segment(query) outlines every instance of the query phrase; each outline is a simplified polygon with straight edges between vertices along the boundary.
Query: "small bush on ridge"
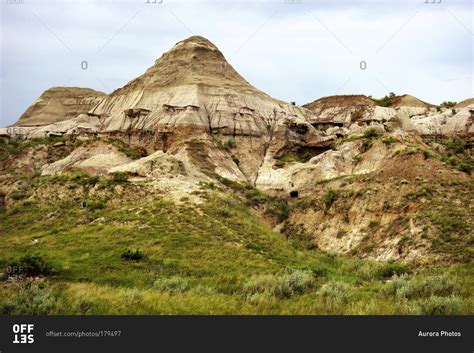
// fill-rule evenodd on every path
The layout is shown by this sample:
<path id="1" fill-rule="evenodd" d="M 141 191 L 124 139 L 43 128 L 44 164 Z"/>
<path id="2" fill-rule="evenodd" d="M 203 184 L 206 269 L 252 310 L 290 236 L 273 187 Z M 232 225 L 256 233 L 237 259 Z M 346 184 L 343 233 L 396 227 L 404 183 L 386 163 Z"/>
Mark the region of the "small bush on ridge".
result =
<path id="1" fill-rule="evenodd" d="M 130 251 L 132 250 L 126 249 L 128 250 L 121 254 L 121 258 L 128 261 L 139 261 L 145 258 L 145 254 L 137 248 L 135 252 Z"/>

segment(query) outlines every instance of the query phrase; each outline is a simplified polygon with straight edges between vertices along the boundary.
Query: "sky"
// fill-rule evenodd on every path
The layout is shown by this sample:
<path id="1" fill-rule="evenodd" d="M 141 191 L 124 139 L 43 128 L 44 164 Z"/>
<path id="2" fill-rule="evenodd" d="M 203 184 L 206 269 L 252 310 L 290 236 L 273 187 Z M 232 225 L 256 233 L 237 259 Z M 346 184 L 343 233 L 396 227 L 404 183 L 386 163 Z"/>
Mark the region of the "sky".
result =
<path id="1" fill-rule="evenodd" d="M 0 127 L 14 123 L 35 99 L 52 86 L 87 87 L 109 93 L 141 74 L 177 42 L 193 35 L 204 36 L 218 47 L 232 66 L 251 84 L 275 98 L 302 105 L 324 96 L 339 94 L 363 94 L 381 97 L 391 92 L 409 94 L 436 105 L 446 100 L 459 101 L 474 96 L 473 73 L 473 27 L 474 16 L 472 0 L 444 0 L 360 1 L 272 0 L 262 1 L 136 0 L 108 1 L 74 0 L 3 0 L 1 6 Z"/>

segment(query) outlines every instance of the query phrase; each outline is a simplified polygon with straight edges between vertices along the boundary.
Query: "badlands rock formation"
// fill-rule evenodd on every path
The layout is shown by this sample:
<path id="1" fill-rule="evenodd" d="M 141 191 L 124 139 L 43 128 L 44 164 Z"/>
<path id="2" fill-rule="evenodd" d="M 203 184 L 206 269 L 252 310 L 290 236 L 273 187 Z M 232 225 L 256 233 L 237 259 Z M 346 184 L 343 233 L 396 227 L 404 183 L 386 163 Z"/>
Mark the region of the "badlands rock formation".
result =
<path id="1" fill-rule="evenodd" d="M 203 37 L 193 36 L 176 44 L 142 75 L 108 95 L 88 89 L 74 88 L 53 88 L 45 92 L 22 116 L 14 127 L 0 133 L 32 137 L 67 135 L 110 136 L 117 138 L 132 146 L 139 146 L 150 154 L 159 151 L 185 156 L 206 173 L 213 173 L 232 180 L 249 182 L 261 188 L 287 193 L 305 183 L 307 178 L 300 178 L 304 170 L 310 179 L 313 174 L 322 179 L 353 172 L 351 162 L 354 154 L 352 145 L 342 145 L 335 150 L 326 152 L 339 138 L 361 135 L 369 128 L 375 129 L 381 133 L 398 131 L 417 132 L 423 135 L 470 135 L 474 134 L 472 106 L 467 99 L 458 109 L 439 109 L 410 95 L 394 96 L 389 107 L 380 106 L 372 98 L 362 95 L 325 97 L 300 107 L 274 99 L 251 85 L 235 71 L 215 45 Z M 282 169 L 279 162 L 291 155 L 304 155 L 307 163 L 288 163 Z"/>
<path id="2" fill-rule="evenodd" d="M 311 115 L 309 111 L 272 98 L 252 86 L 235 71 L 222 54 L 212 43 L 201 37 L 195 36 L 178 43 L 160 58 L 142 75 L 111 94 L 93 109 L 91 113 L 106 117 L 104 131 L 121 136 L 126 136 L 127 142 L 144 146 L 150 151 L 161 150 L 174 152 L 183 146 L 183 142 L 198 138 L 210 140 L 214 138 L 233 145 L 235 158 L 239 160 L 239 171 L 234 175 L 233 179 L 239 178 L 242 173 L 250 180 L 254 179 L 274 133 L 293 129 L 291 124 L 304 126 L 305 134 L 317 140 L 316 131 L 308 122 Z M 283 133 L 292 139 L 291 133 Z"/>
<path id="3" fill-rule="evenodd" d="M 100 102 L 106 93 L 96 91 L 88 88 L 66 87 L 54 87 L 45 91 L 23 114 L 15 124 L 18 127 L 30 127 L 47 125 L 77 117 L 79 114 L 86 113 Z"/>
<path id="4" fill-rule="evenodd" d="M 440 196 L 447 182 L 466 183 L 471 167 L 469 153 L 461 156 L 468 143 L 447 154 L 450 145 L 433 144 L 433 138 L 459 136 L 467 141 L 474 136 L 474 105 L 471 99 L 464 101 L 452 108 L 436 107 L 409 95 L 391 96 L 389 104 L 361 95 L 324 97 L 300 107 L 274 99 L 251 85 L 230 66 L 216 46 L 203 37 L 193 36 L 176 44 L 142 75 L 108 95 L 88 89 L 70 88 L 54 88 L 47 91 L 26 111 L 14 126 L 0 130 L 1 138 L 64 136 L 57 147 L 51 138 L 48 146 L 34 145 L 19 157 L 0 159 L 0 166 L 9 173 L 0 174 L 0 191 L 10 203 L 12 191 L 20 190 L 25 182 L 14 179 L 17 172 L 46 176 L 81 171 L 107 179 L 124 172 L 138 188 L 145 187 L 179 201 L 183 198 L 199 204 L 203 184 L 212 190 L 228 191 L 233 182 L 240 182 L 258 205 L 260 195 L 252 187 L 266 191 L 296 205 L 285 223 L 278 226 L 289 236 L 301 233 L 322 249 L 350 253 L 356 252 L 381 260 L 397 258 L 415 261 L 418 255 L 430 252 L 430 242 L 422 239 L 422 225 L 427 222 L 418 215 L 419 204 L 407 204 L 407 199 L 430 195 L 427 185 L 442 181 Z M 414 243 L 423 244 L 422 248 L 399 246 L 403 236 L 418 237 Z M 340 189 L 339 193 L 326 195 L 332 188 Z"/>
<path id="5" fill-rule="evenodd" d="M 326 143 L 327 139 L 310 124 L 312 113 L 305 109 L 274 99 L 250 85 L 227 62 L 221 52 L 205 38 L 194 36 L 178 43 L 142 75 L 102 99 L 86 113 L 70 119 L 70 114 L 64 114 L 62 108 L 56 110 L 55 122 L 50 117 L 46 118 L 35 102 L 16 125 L 25 126 L 27 120 L 44 126 L 28 131 L 30 137 L 76 134 L 81 132 L 114 136 L 132 145 L 139 145 L 150 153 L 160 150 L 176 153 L 181 149 L 193 149 L 187 145 L 192 140 L 206 140 L 207 150 L 215 149 L 216 144 L 233 146 L 231 151 L 219 156 L 223 162 L 212 170 L 232 179 L 254 181 L 267 150 L 277 154 L 285 146 L 295 144 L 313 146 Z"/>

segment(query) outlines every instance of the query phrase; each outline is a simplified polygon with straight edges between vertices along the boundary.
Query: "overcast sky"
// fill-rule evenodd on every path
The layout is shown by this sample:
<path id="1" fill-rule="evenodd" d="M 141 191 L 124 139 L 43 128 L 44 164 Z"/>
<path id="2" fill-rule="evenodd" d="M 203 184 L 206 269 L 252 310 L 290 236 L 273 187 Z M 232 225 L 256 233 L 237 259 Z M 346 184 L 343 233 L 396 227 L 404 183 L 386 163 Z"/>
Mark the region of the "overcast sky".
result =
<path id="1" fill-rule="evenodd" d="M 0 127 L 13 123 L 42 92 L 52 86 L 88 87 L 109 93 L 144 72 L 160 56 L 177 42 L 194 34 L 204 36 L 217 45 L 234 68 L 253 85 L 278 99 L 304 104 L 323 96 L 338 94 L 364 94 L 379 97 L 392 91 L 398 94 L 408 93 L 435 104 L 448 100 L 458 101 L 474 96 L 473 76 L 473 12 L 471 0 L 441 0 L 379 1 L 321 1 L 299 0 L 255 1 L 198 1 L 148 0 L 98 1 L 82 1 L 2 0 L 1 15 L 1 94 Z"/>

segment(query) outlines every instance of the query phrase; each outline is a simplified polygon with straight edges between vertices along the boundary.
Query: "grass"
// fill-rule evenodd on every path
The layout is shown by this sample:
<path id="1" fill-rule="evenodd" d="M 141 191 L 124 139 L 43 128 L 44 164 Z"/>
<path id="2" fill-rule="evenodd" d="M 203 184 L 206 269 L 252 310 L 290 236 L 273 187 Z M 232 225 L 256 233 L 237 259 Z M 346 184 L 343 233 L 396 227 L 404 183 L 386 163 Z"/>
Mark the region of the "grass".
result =
<path id="1" fill-rule="evenodd" d="M 5 315 L 44 315 L 53 314 L 57 306 L 58 297 L 56 296 L 48 286 L 43 283 L 26 282 L 24 285 L 19 288 L 16 296 L 10 298 L 3 301 L 3 302 L 0 306 L 0 314 Z"/>
<path id="2" fill-rule="evenodd" d="M 0 283 L 0 307 L 3 313 L 90 314 L 267 314 L 386 314 L 437 311 L 447 305 L 457 313 L 472 313 L 472 297 L 467 288 L 472 284 L 472 275 L 456 277 L 455 307 L 447 296 L 437 299 L 441 293 L 437 291 L 406 299 L 398 296 L 387 297 L 381 291 L 388 279 L 405 273 L 409 279 L 412 271 L 400 263 L 384 264 L 335 256 L 315 249 L 308 250 L 298 246 L 298 240 L 287 240 L 260 221 L 244 203 L 229 195 L 224 197 L 210 190 L 207 202 L 199 206 L 177 205 L 167 199 L 145 200 L 123 203 L 118 207 L 93 210 L 69 203 L 21 203 L 0 212 L 0 228 L 5 231 L 0 246 L 0 266 L 4 268 L 26 254 L 40 253 L 43 260 L 54 259 L 55 276 L 45 276 L 41 282 L 25 280 L 19 284 Z M 471 264 L 435 269 L 420 269 L 416 276 L 423 277 L 424 270 L 441 274 L 451 270 L 457 273 L 472 271 Z M 121 257 L 123 249 L 145 249 L 147 256 L 138 261 L 124 261 Z M 228 213 L 226 217 L 218 216 L 224 207 Z M 106 221 L 102 223 L 91 222 L 102 216 Z M 56 214 L 55 220 L 47 216 L 52 213 Z M 141 212 L 129 212 L 133 208 Z M 138 221 L 141 227 L 133 226 Z"/>
<path id="3" fill-rule="evenodd" d="M 128 182 L 129 176 L 127 173 L 123 172 L 115 172 L 111 174 L 111 178 L 109 180 L 109 184 L 119 184 Z"/>
<path id="4" fill-rule="evenodd" d="M 303 293 L 312 289 L 315 285 L 314 274 L 310 271 L 305 271 L 298 270 L 279 275 L 265 275 L 255 276 L 245 283 L 243 290 L 249 297 L 259 294 L 263 294 L 281 299 L 289 298 L 295 294 Z"/>
<path id="5" fill-rule="evenodd" d="M 146 156 L 146 151 L 140 149 L 135 147 L 132 147 L 122 141 L 118 139 L 111 138 L 107 138 L 106 141 L 107 142 L 116 147 L 119 151 L 123 153 L 128 157 L 134 159 L 138 159 Z"/>
<path id="6" fill-rule="evenodd" d="M 0 144 L 0 161 L 4 160 L 9 156 L 14 156 L 18 155 L 22 152 L 37 146 L 44 145 L 52 145 L 58 142 L 66 141 L 64 137 L 50 137 L 48 138 L 39 138 L 29 139 L 25 141 L 9 140 L 8 142 L 2 141 Z"/>
<path id="7" fill-rule="evenodd" d="M 161 291 L 165 292 L 178 293 L 182 293 L 188 290 L 188 280 L 180 276 L 171 276 L 173 277 L 165 278 L 158 278 L 153 284 L 155 288 Z"/>
<path id="8" fill-rule="evenodd" d="M 446 151 L 440 155 L 440 160 L 446 164 L 451 166 L 460 171 L 465 173 L 470 174 L 474 168 L 474 161 L 472 157 L 472 153 L 470 151 L 472 148 L 470 144 L 466 141 L 459 138 L 454 137 L 452 138 L 445 138 L 437 139 L 436 142 L 443 146 Z"/>
<path id="9" fill-rule="evenodd" d="M 237 194 L 245 205 L 252 208 L 263 208 L 263 211 L 267 216 L 274 217 L 279 224 L 288 218 L 289 211 L 289 207 L 286 201 L 277 197 L 265 193 L 249 184 L 243 184 L 229 180 L 230 179 L 221 178 L 221 183 Z M 213 190 L 215 186 L 213 182 Z M 224 206 L 221 210 L 225 210 Z"/>
<path id="10" fill-rule="evenodd" d="M 315 156 L 322 152 L 324 150 L 318 151 L 314 151 L 306 149 L 298 149 L 293 151 L 289 151 L 276 158 L 275 167 L 280 168 L 284 167 L 288 163 L 305 163 Z"/>
<path id="11" fill-rule="evenodd" d="M 337 191 L 330 189 L 326 191 L 326 192 L 324 195 L 324 202 L 326 209 L 329 209 L 337 199 L 338 198 L 338 194 Z"/>

